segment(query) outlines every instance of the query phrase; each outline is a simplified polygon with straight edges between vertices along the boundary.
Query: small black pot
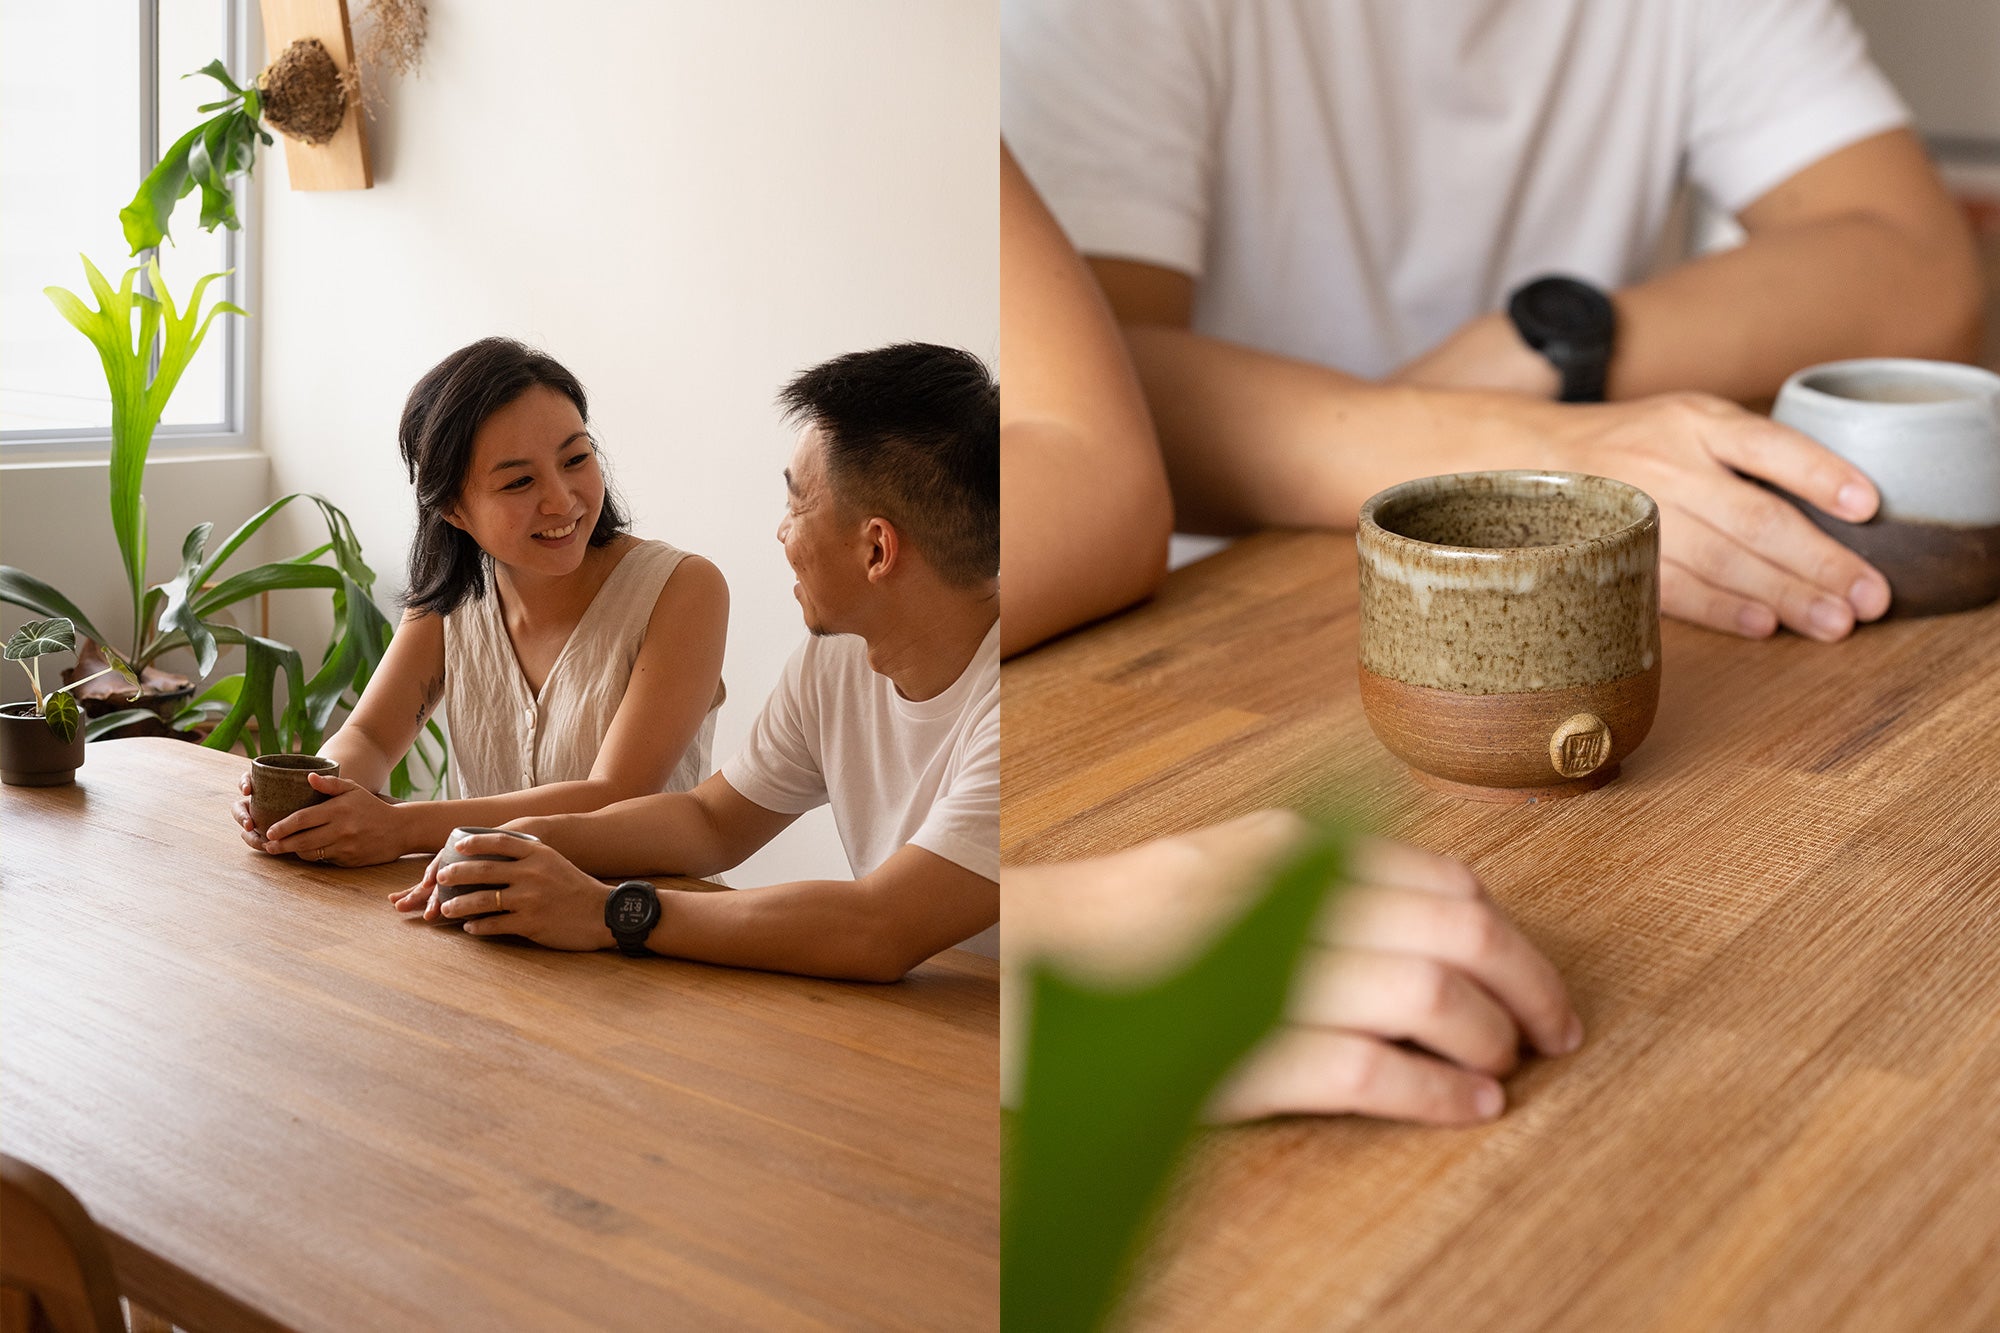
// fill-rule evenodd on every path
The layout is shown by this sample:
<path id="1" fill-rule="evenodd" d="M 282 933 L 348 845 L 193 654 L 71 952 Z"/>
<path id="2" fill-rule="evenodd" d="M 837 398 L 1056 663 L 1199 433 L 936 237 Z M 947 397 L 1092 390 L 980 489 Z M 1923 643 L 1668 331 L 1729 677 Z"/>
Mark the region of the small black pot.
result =
<path id="1" fill-rule="evenodd" d="M 73 782 L 75 770 L 84 763 L 86 742 L 81 725 L 73 740 L 64 742 L 35 711 L 32 702 L 0 707 L 0 780 L 9 785 L 26 786 L 52 786 Z"/>

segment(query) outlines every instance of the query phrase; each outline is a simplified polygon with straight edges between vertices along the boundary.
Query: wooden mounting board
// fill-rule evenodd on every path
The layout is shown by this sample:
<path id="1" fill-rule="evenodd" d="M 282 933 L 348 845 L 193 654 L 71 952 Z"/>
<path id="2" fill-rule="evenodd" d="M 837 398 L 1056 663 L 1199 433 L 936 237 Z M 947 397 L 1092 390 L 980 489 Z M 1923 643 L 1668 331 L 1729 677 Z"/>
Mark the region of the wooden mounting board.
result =
<path id="1" fill-rule="evenodd" d="M 373 185 L 363 114 L 357 99 L 350 99 L 344 122 L 328 144 L 313 146 L 282 136 L 291 188 L 298 190 L 368 189 Z M 267 49 L 266 66 L 296 40 L 318 37 L 344 75 L 355 68 L 355 60 L 346 0 L 260 0 Z"/>

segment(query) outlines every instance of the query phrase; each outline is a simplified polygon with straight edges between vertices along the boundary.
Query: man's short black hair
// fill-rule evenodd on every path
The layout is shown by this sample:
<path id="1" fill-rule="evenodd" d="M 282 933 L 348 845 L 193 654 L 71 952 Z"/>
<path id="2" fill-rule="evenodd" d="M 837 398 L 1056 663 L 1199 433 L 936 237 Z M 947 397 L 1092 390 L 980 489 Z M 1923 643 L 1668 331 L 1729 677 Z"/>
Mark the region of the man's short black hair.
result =
<path id="1" fill-rule="evenodd" d="M 504 337 L 488 337 L 455 351 L 427 372 L 408 395 L 399 427 L 399 446 L 417 497 L 418 522 L 409 557 L 406 608 L 443 616 L 486 593 L 491 558 L 467 533 L 447 522 L 443 512 L 458 503 L 472 460 L 475 434 L 488 418 L 535 386 L 550 388 L 570 399 L 587 428 L 589 419 L 585 389 L 565 367 L 544 353 Z M 601 548 L 628 529 L 628 519 L 607 478 L 603 504 L 587 542 Z"/>
<path id="2" fill-rule="evenodd" d="M 998 576 L 999 561 L 999 387 L 981 361 L 967 351 L 911 341 L 841 356 L 800 373 L 778 397 L 790 420 L 817 425 L 822 435 L 830 486 L 837 504 L 890 520 L 949 584 L 966 588 Z"/>

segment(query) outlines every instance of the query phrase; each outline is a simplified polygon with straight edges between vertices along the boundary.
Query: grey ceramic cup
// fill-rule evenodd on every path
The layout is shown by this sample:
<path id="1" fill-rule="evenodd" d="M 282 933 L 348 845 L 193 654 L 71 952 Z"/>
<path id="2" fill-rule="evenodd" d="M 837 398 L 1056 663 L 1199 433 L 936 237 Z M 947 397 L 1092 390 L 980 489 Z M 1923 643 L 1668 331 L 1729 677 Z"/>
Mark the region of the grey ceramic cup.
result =
<path id="1" fill-rule="evenodd" d="M 1831 363 L 1799 371 L 1782 386 L 1772 418 L 1807 434 L 1869 475 L 1881 495 L 1879 512 L 1867 524 L 1846 523 L 1793 498 L 1813 522 L 1880 570 L 1892 586 L 1891 615 L 1917 616 L 1967 610 L 2000 599 L 2000 375 L 1969 365 L 1904 359 L 1866 359 Z"/>
<path id="2" fill-rule="evenodd" d="M 314 755 L 278 754 L 254 758 L 251 768 L 251 817 L 259 833 L 266 834 L 272 825 L 289 815 L 328 798 L 315 790 L 307 780 L 309 774 L 316 773 L 329 777 L 339 777 L 339 767 L 336 761 Z"/>
<path id="3" fill-rule="evenodd" d="M 1578 794 L 1608 782 L 1649 731 L 1657 703 L 1661 666 L 1658 596 L 1658 509 L 1650 497 L 1623 482 L 1575 473 L 1502 471 L 1426 477 L 1387 489 L 1362 506 L 1359 529 L 1361 699 L 1376 735 L 1428 785 L 1478 799 L 1521 801 Z"/>
<path id="4" fill-rule="evenodd" d="M 491 854 L 468 855 L 458 851 L 455 845 L 461 836 L 494 834 L 516 839 L 529 844 L 539 844 L 540 840 L 532 835 L 510 830 L 481 827 L 460 827 L 453 829 L 436 862 L 438 870 L 461 861 L 506 861 L 514 858 Z M 441 883 L 436 886 L 439 904 L 469 892 L 503 887 L 497 883 L 446 885 Z M 483 913 L 453 920 L 470 920 L 499 913 Z"/>

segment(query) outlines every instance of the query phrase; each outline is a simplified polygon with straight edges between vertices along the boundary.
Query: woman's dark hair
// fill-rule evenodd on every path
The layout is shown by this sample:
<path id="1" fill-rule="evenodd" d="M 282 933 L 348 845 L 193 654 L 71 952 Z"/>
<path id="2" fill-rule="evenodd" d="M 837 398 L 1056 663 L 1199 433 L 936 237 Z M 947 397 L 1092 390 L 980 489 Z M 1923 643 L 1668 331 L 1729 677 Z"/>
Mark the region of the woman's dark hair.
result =
<path id="1" fill-rule="evenodd" d="M 410 552 L 405 607 L 438 615 L 447 615 L 467 600 L 485 596 L 491 559 L 468 534 L 447 521 L 443 511 L 457 503 L 472 459 L 475 433 L 488 418 L 534 386 L 545 386 L 567 396 L 588 425 L 587 395 L 575 377 L 552 357 L 510 339 L 491 336 L 451 353 L 423 376 L 408 395 L 399 427 L 399 446 L 417 498 L 418 526 Z M 599 548 L 627 530 L 629 521 L 607 482 L 602 507 L 588 541 Z"/>

